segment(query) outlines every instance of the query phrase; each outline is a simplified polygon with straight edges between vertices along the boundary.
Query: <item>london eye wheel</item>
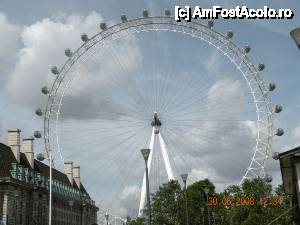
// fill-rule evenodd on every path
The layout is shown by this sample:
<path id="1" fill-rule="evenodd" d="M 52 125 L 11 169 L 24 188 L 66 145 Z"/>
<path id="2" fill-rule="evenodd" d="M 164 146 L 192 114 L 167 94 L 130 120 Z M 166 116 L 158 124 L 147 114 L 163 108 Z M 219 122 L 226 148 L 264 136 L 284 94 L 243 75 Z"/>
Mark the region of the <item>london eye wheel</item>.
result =
<path id="1" fill-rule="evenodd" d="M 51 71 L 54 75 L 53 85 L 42 87 L 42 93 L 48 96 L 45 109 L 37 109 L 36 114 L 44 117 L 44 140 L 47 153 L 52 152 L 53 164 L 56 168 L 60 168 L 64 160 L 72 160 L 82 165 L 83 182 L 95 197 L 100 206 L 122 216 L 140 214 L 145 204 L 145 186 L 142 157 L 139 149 L 151 148 L 149 159 L 150 192 L 154 192 L 160 184 L 172 179 L 179 179 L 181 173 L 189 173 L 189 181 L 207 178 L 218 184 L 241 182 L 245 179 L 259 177 L 270 179 L 266 172 L 266 162 L 271 153 L 271 143 L 274 135 L 283 136 L 283 129 L 274 129 L 272 115 L 283 110 L 280 105 L 272 105 L 268 94 L 276 88 L 275 83 L 266 83 L 262 78 L 261 74 L 265 67 L 262 63 L 254 64 L 249 58 L 251 46 L 238 47 L 233 41 L 233 31 L 221 33 L 215 31 L 213 21 L 207 21 L 206 25 L 194 22 L 176 22 L 167 9 L 164 16 L 152 16 L 145 10 L 142 18 L 130 19 L 123 15 L 119 24 L 109 26 L 105 23 L 100 23 L 100 30 L 93 36 L 81 34 L 82 45 L 76 50 L 65 49 L 67 60 L 60 68 L 52 66 Z M 40 136 L 38 131 L 35 136 Z"/>

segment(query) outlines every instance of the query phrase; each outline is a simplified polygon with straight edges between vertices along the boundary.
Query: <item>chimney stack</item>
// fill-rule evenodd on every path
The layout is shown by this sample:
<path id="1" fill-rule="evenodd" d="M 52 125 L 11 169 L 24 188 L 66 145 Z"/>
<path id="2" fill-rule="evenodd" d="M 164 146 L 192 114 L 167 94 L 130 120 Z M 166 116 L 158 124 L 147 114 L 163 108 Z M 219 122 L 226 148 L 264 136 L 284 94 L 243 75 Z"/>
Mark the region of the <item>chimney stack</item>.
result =
<path id="1" fill-rule="evenodd" d="M 26 158 L 29 163 L 31 168 L 34 169 L 34 159 L 33 142 L 34 138 L 32 137 L 26 137 L 28 138 L 23 138 L 23 153 L 25 154 Z"/>
<path id="2" fill-rule="evenodd" d="M 73 182 L 74 184 L 73 179 L 73 162 L 64 162 L 64 171 L 68 178 L 72 186 L 73 186 Z"/>
<path id="3" fill-rule="evenodd" d="M 18 163 L 20 163 L 20 134 L 21 130 L 17 129 L 9 129 L 8 132 L 8 141 L 7 139 L 8 145 L 11 149 Z"/>
<path id="4" fill-rule="evenodd" d="M 73 174 L 74 180 L 79 189 L 80 189 L 80 183 L 81 185 L 80 176 L 80 166 L 74 166 L 73 169 Z"/>

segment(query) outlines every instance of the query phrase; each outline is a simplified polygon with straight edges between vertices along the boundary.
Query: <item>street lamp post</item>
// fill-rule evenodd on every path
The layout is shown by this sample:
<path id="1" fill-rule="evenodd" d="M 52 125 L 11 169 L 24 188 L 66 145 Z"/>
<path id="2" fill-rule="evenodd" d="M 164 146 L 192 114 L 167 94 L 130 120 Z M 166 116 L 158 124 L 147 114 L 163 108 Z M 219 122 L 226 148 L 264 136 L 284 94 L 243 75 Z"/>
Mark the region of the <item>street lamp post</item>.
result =
<path id="1" fill-rule="evenodd" d="M 48 224 L 51 225 L 52 223 L 52 165 L 53 161 L 52 156 L 52 151 L 50 148 L 49 153 L 49 158 L 48 156 L 49 162 L 49 219 Z M 45 158 L 44 154 L 40 153 L 39 155 L 38 153 L 37 159 L 40 161 L 44 161 L 45 159 Z"/>
<path id="2" fill-rule="evenodd" d="M 290 33 L 291 36 L 295 42 L 298 48 L 300 49 L 300 27 L 293 29 Z"/>
<path id="3" fill-rule="evenodd" d="M 73 209 L 74 201 L 73 200 L 69 200 L 68 203 L 70 207 L 71 214 L 70 221 L 71 225 L 73 222 Z"/>
<path id="4" fill-rule="evenodd" d="M 150 199 L 149 186 L 149 182 L 148 165 L 148 160 L 150 153 L 151 150 L 149 149 L 141 149 L 141 152 L 143 156 L 145 162 L 145 166 L 146 182 L 146 188 L 147 200 L 147 204 L 148 220 L 148 225 L 151 225 L 151 214 Z"/>
<path id="5" fill-rule="evenodd" d="M 49 190 L 49 225 L 53 224 L 52 223 L 52 151 L 50 148 L 49 153 L 49 171 L 50 169 L 49 176 L 50 176 L 49 181 L 50 179 L 49 183 L 49 187 L 50 185 Z"/>
<path id="6" fill-rule="evenodd" d="M 186 188 L 187 190 L 186 186 L 188 185 L 186 185 L 188 174 L 182 174 L 181 177 L 183 181 L 184 185 L 185 200 L 185 204 L 186 220 L 186 224 L 189 225 L 188 211 L 187 202 L 187 195 Z"/>
<path id="7" fill-rule="evenodd" d="M 215 225 L 216 221 L 215 214 L 215 212 L 212 212 L 213 221 L 213 225 Z"/>
<path id="8" fill-rule="evenodd" d="M 105 215 L 106 225 L 108 225 L 109 214 L 106 213 Z"/>
<path id="9" fill-rule="evenodd" d="M 211 225 L 210 216 L 210 212 L 209 208 L 208 199 L 209 189 L 208 188 L 204 188 L 204 192 L 207 200 L 207 204 L 208 218 L 208 225 Z"/>
<path id="10" fill-rule="evenodd" d="M 18 192 L 19 191 L 15 190 L 14 195 L 14 199 L 15 207 L 14 205 L 15 219 L 14 224 L 16 225 L 17 223 L 17 212 L 18 214 L 17 205 L 17 199 L 19 195 L 18 196 Z"/>
<path id="11" fill-rule="evenodd" d="M 202 225 L 204 225 L 204 207 L 201 207 L 201 211 L 202 219 Z"/>
<path id="12" fill-rule="evenodd" d="M 84 225 L 85 221 L 85 211 L 84 213 L 86 204 L 86 198 L 85 194 L 81 194 L 80 196 L 81 202 L 81 207 L 80 205 L 81 209 L 81 225 Z"/>

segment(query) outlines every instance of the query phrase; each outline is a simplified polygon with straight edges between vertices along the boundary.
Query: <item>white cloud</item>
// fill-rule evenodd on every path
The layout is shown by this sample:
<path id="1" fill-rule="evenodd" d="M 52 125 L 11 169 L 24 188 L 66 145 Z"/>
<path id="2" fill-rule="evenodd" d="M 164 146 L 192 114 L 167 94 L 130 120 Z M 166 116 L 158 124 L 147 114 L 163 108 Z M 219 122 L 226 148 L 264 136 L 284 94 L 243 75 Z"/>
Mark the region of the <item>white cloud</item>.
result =
<path id="1" fill-rule="evenodd" d="M 125 200 L 129 198 L 136 197 L 139 190 L 141 188 L 136 185 L 132 185 L 134 186 L 128 186 L 124 187 L 120 195 L 120 198 L 123 200 Z"/>
<path id="2" fill-rule="evenodd" d="M 244 106 L 246 99 L 239 80 L 233 80 L 228 78 L 224 78 L 217 81 L 211 85 L 206 94 L 207 100 L 204 105 L 196 106 L 195 115 L 185 114 L 185 120 L 192 122 L 181 122 L 172 133 L 164 130 L 161 133 L 168 137 L 167 144 L 169 150 L 173 156 L 174 167 L 178 170 L 176 173 L 188 172 L 192 182 L 198 179 L 210 178 L 216 185 L 220 189 L 230 184 L 237 184 L 245 173 L 249 165 L 254 152 L 257 132 L 255 121 L 243 119 L 239 120 L 239 115 L 245 112 Z M 197 113 L 197 111 L 203 112 L 203 108 L 207 109 L 205 114 Z"/>
<path id="3" fill-rule="evenodd" d="M 41 95 L 40 89 L 44 85 L 49 85 L 53 80 L 53 76 L 50 72 L 50 68 L 54 65 L 61 65 L 67 59 L 64 55 L 64 50 L 67 48 L 74 49 L 80 45 L 80 35 L 84 32 L 91 34 L 97 33 L 98 25 L 102 18 L 99 14 L 94 12 L 85 17 L 78 15 L 69 15 L 63 22 L 59 21 L 54 21 L 48 18 L 42 20 L 24 28 L 21 35 L 21 40 L 24 46 L 18 53 L 18 59 L 14 70 L 7 84 L 8 91 L 17 101 L 32 105 L 41 104 L 44 100 Z"/>
<path id="4" fill-rule="evenodd" d="M 224 56 L 218 52 L 214 52 L 210 54 L 207 61 L 205 62 L 205 66 L 206 70 L 211 72 L 211 74 L 218 74 L 218 73 L 220 70 L 220 65 L 221 67 L 220 62 L 221 60 L 220 59 Z"/>
<path id="5" fill-rule="evenodd" d="M 300 141 L 300 125 L 297 126 L 297 127 L 293 129 L 292 134 L 294 137 L 296 139 Z"/>
<path id="6" fill-rule="evenodd" d="M 230 107 L 224 107 L 224 113 L 229 113 L 229 112 L 234 115 L 238 115 L 236 114 L 242 111 L 241 105 L 242 106 L 243 104 L 245 99 L 244 95 L 244 91 L 242 90 L 241 83 L 239 80 L 234 80 L 226 78 L 225 78 L 218 81 L 211 87 L 207 93 L 207 96 L 208 102 L 207 106 L 209 110 L 213 110 L 217 109 L 221 106 L 219 105 L 224 105 L 229 104 L 229 100 L 232 103 Z M 240 103 L 241 104 L 236 104 L 236 102 Z"/>
<path id="7" fill-rule="evenodd" d="M 19 52 L 16 66 L 7 84 L 7 88 L 12 97 L 18 102 L 33 107 L 42 106 L 45 102 L 45 98 L 41 93 L 41 87 L 45 85 L 50 87 L 54 80 L 54 75 L 50 73 L 50 68 L 54 65 L 61 67 L 67 58 L 64 54 L 64 49 L 69 48 L 74 51 L 82 44 L 80 37 L 82 33 L 86 33 L 91 36 L 99 32 L 99 24 L 103 20 L 100 14 L 93 12 L 86 17 L 79 14 L 68 15 L 62 14 L 58 14 L 52 19 L 46 18 L 29 26 L 24 28 L 21 37 L 24 46 Z M 119 107 L 111 101 L 104 98 L 102 93 L 111 80 L 108 76 L 107 68 L 113 71 L 114 79 L 120 80 L 126 78 L 122 70 L 129 74 L 136 68 L 142 58 L 138 48 L 135 44 L 134 39 L 129 36 L 127 39 L 122 39 L 122 44 L 115 40 L 113 44 L 106 43 L 106 45 L 97 50 L 99 54 L 92 52 L 93 60 L 88 60 L 70 70 L 70 74 L 73 78 L 71 91 L 65 94 L 67 98 L 62 109 L 64 115 L 77 118 L 96 117 L 109 118 L 112 114 L 111 112 Z M 121 66 L 116 65 L 118 61 L 122 62 Z"/>
<path id="8" fill-rule="evenodd" d="M 119 195 L 121 201 L 119 205 L 117 207 L 115 204 L 116 209 L 115 209 L 119 214 L 120 215 L 135 215 L 137 212 L 136 205 L 135 205 L 138 199 L 139 201 L 140 197 L 140 187 L 136 185 L 127 185 L 122 189 L 120 194 Z"/>
<path id="9" fill-rule="evenodd" d="M 185 162 L 189 162 L 191 169 L 191 173 L 195 169 L 202 172 L 201 176 L 210 178 L 214 181 L 221 182 L 238 182 L 248 165 L 249 165 L 255 143 L 255 134 L 252 129 L 255 124 L 248 122 L 242 122 L 234 124 L 224 124 L 216 122 L 213 124 L 218 130 L 219 137 L 212 137 L 207 131 L 207 129 L 212 127 L 212 123 L 203 124 L 201 129 L 196 129 L 192 130 L 181 136 L 185 141 L 185 146 L 193 146 L 187 151 L 185 151 L 184 160 Z M 181 164 L 184 163 L 182 159 L 178 158 L 179 161 L 181 160 Z M 180 166 L 180 161 L 176 163 Z M 216 139 L 212 142 L 212 138 Z M 175 139 L 173 143 L 176 143 Z"/>
<path id="10" fill-rule="evenodd" d="M 300 124 L 299 124 L 291 130 L 291 141 L 289 143 L 285 143 L 285 145 L 280 148 L 286 150 L 290 149 L 295 148 L 295 147 L 300 145 Z"/>
<path id="11" fill-rule="evenodd" d="M 97 48 L 91 53 L 91 57 L 87 59 L 81 64 L 77 66 L 70 72 L 69 77 L 73 76 L 72 86 L 68 93 L 66 93 L 62 114 L 74 118 L 91 118 L 114 119 L 120 115 L 115 115 L 115 112 L 124 113 L 124 108 L 121 107 L 118 101 L 118 93 L 115 88 L 128 90 L 128 82 L 135 74 L 134 72 L 139 69 L 139 68 L 142 63 L 142 58 L 141 53 L 133 37 L 130 35 L 120 40 L 108 41 L 101 48 Z"/>
<path id="12" fill-rule="evenodd" d="M 5 81 L 7 77 L 13 68 L 15 63 L 16 57 L 16 55 L 20 46 L 20 37 L 21 27 L 17 25 L 12 24 L 3 13 L 0 13 L 0 67 L 0 83 Z"/>
<path id="13" fill-rule="evenodd" d="M 2 123 L 0 120 L 0 140 L 1 142 L 4 138 L 3 137 L 3 130 Z"/>
<path id="14" fill-rule="evenodd" d="M 213 173 L 210 172 L 213 172 L 208 170 L 210 169 L 203 171 L 205 170 L 196 169 L 192 169 L 189 174 L 188 179 L 188 183 L 191 184 L 195 182 L 200 180 L 207 179 L 212 176 Z"/>

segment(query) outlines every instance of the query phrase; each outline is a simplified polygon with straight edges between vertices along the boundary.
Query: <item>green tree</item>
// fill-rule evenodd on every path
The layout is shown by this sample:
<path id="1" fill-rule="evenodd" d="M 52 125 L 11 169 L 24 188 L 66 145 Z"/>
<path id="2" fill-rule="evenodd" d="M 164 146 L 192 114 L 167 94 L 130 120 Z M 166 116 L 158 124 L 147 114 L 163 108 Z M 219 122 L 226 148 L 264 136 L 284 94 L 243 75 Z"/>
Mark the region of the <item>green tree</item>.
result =
<path id="1" fill-rule="evenodd" d="M 272 225 L 288 225 L 292 223 L 292 211 L 290 210 L 291 208 L 291 199 L 290 197 L 285 195 L 283 187 L 283 185 L 279 185 L 275 190 L 275 194 L 273 196 L 273 203 L 274 201 L 274 200 L 278 200 L 278 197 L 283 199 L 281 200 L 283 200 L 282 204 L 271 204 L 266 208 L 265 212 L 267 216 L 265 217 L 269 218 L 269 222 L 278 217 L 281 216 L 278 220 L 272 223 Z M 285 214 L 282 216 L 280 215 Z"/>
<path id="2" fill-rule="evenodd" d="M 231 199 L 232 199 L 232 203 L 229 207 L 225 208 L 224 214 L 226 217 L 226 224 L 230 224 L 230 220 L 237 222 L 237 224 L 246 225 L 250 224 L 255 225 L 266 224 L 270 222 L 279 216 L 286 211 L 289 207 L 289 200 L 284 194 L 282 187 L 279 186 L 273 194 L 272 186 L 261 179 L 254 179 L 252 180 L 245 180 L 241 186 L 231 186 L 225 190 L 220 194 Z M 283 225 L 291 223 L 290 214 L 288 214 L 273 224 L 275 225 Z M 279 203 L 280 198 L 283 198 L 285 202 Z M 254 198 L 254 202 L 250 201 Z"/>
<path id="3" fill-rule="evenodd" d="M 127 220 L 127 225 L 144 225 L 144 218 L 141 218 L 139 217 L 135 219 L 131 219 Z"/>
<path id="4" fill-rule="evenodd" d="M 192 225 L 198 225 L 200 220 L 202 222 L 204 218 L 205 223 L 207 223 L 208 217 L 208 213 L 212 214 L 212 211 L 207 207 L 211 207 L 207 205 L 207 197 L 213 197 L 216 195 L 215 192 L 215 186 L 207 179 L 206 179 L 194 183 L 189 186 L 188 185 L 187 192 L 188 206 L 189 224 Z M 208 190 L 208 194 L 207 196 L 204 190 L 206 189 Z"/>
<path id="5" fill-rule="evenodd" d="M 290 198 L 284 195 L 283 187 L 280 184 L 273 192 L 272 186 L 261 179 L 245 180 L 241 186 L 234 185 L 227 188 L 223 191 L 219 193 L 215 193 L 215 186 L 207 179 L 193 183 L 188 187 L 186 192 L 189 220 L 189 225 L 207 225 L 210 217 L 211 224 L 234 225 L 258 225 L 267 224 L 280 216 L 282 216 L 271 225 L 287 225 L 291 224 L 291 212 L 287 211 L 290 209 Z M 168 183 L 161 186 L 154 196 L 151 202 L 153 225 L 186 225 L 185 200 L 185 193 L 177 181 L 172 180 Z M 143 224 L 143 220 L 139 218 L 138 219 L 130 221 L 129 225 L 136 225 Z M 205 189 L 208 189 L 208 195 L 205 194 Z M 216 200 L 217 202 L 211 201 Z"/>
<path id="6" fill-rule="evenodd" d="M 151 206 L 152 208 L 152 217 L 154 225 L 181 225 L 185 221 L 183 217 L 184 203 L 184 196 L 178 181 L 173 180 L 168 183 L 160 187 L 153 197 Z"/>
<path id="7" fill-rule="evenodd" d="M 185 196 L 184 192 L 177 181 L 170 181 L 170 182 L 161 186 L 154 196 L 152 203 L 152 216 L 154 225 L 169 225 L 186 224 L 185 200 Z M 208 223 L 208 212 L 212 215 L 212 209 L 208 209 L 207 198 L 209 196 L 215 196 L 215 186 L 207 179 L 205 179 L 194 183 L 188 187 L 186 191 L 188 205 L 189 225 L 198 225 L 200 220 L 202 223 L 203 219 L 204 219 L 205 223 Z M 210 190 L 207 197 L 205 193 L 205 189 Z M 204 218 L 202 216 L 203 211 Z"/>

